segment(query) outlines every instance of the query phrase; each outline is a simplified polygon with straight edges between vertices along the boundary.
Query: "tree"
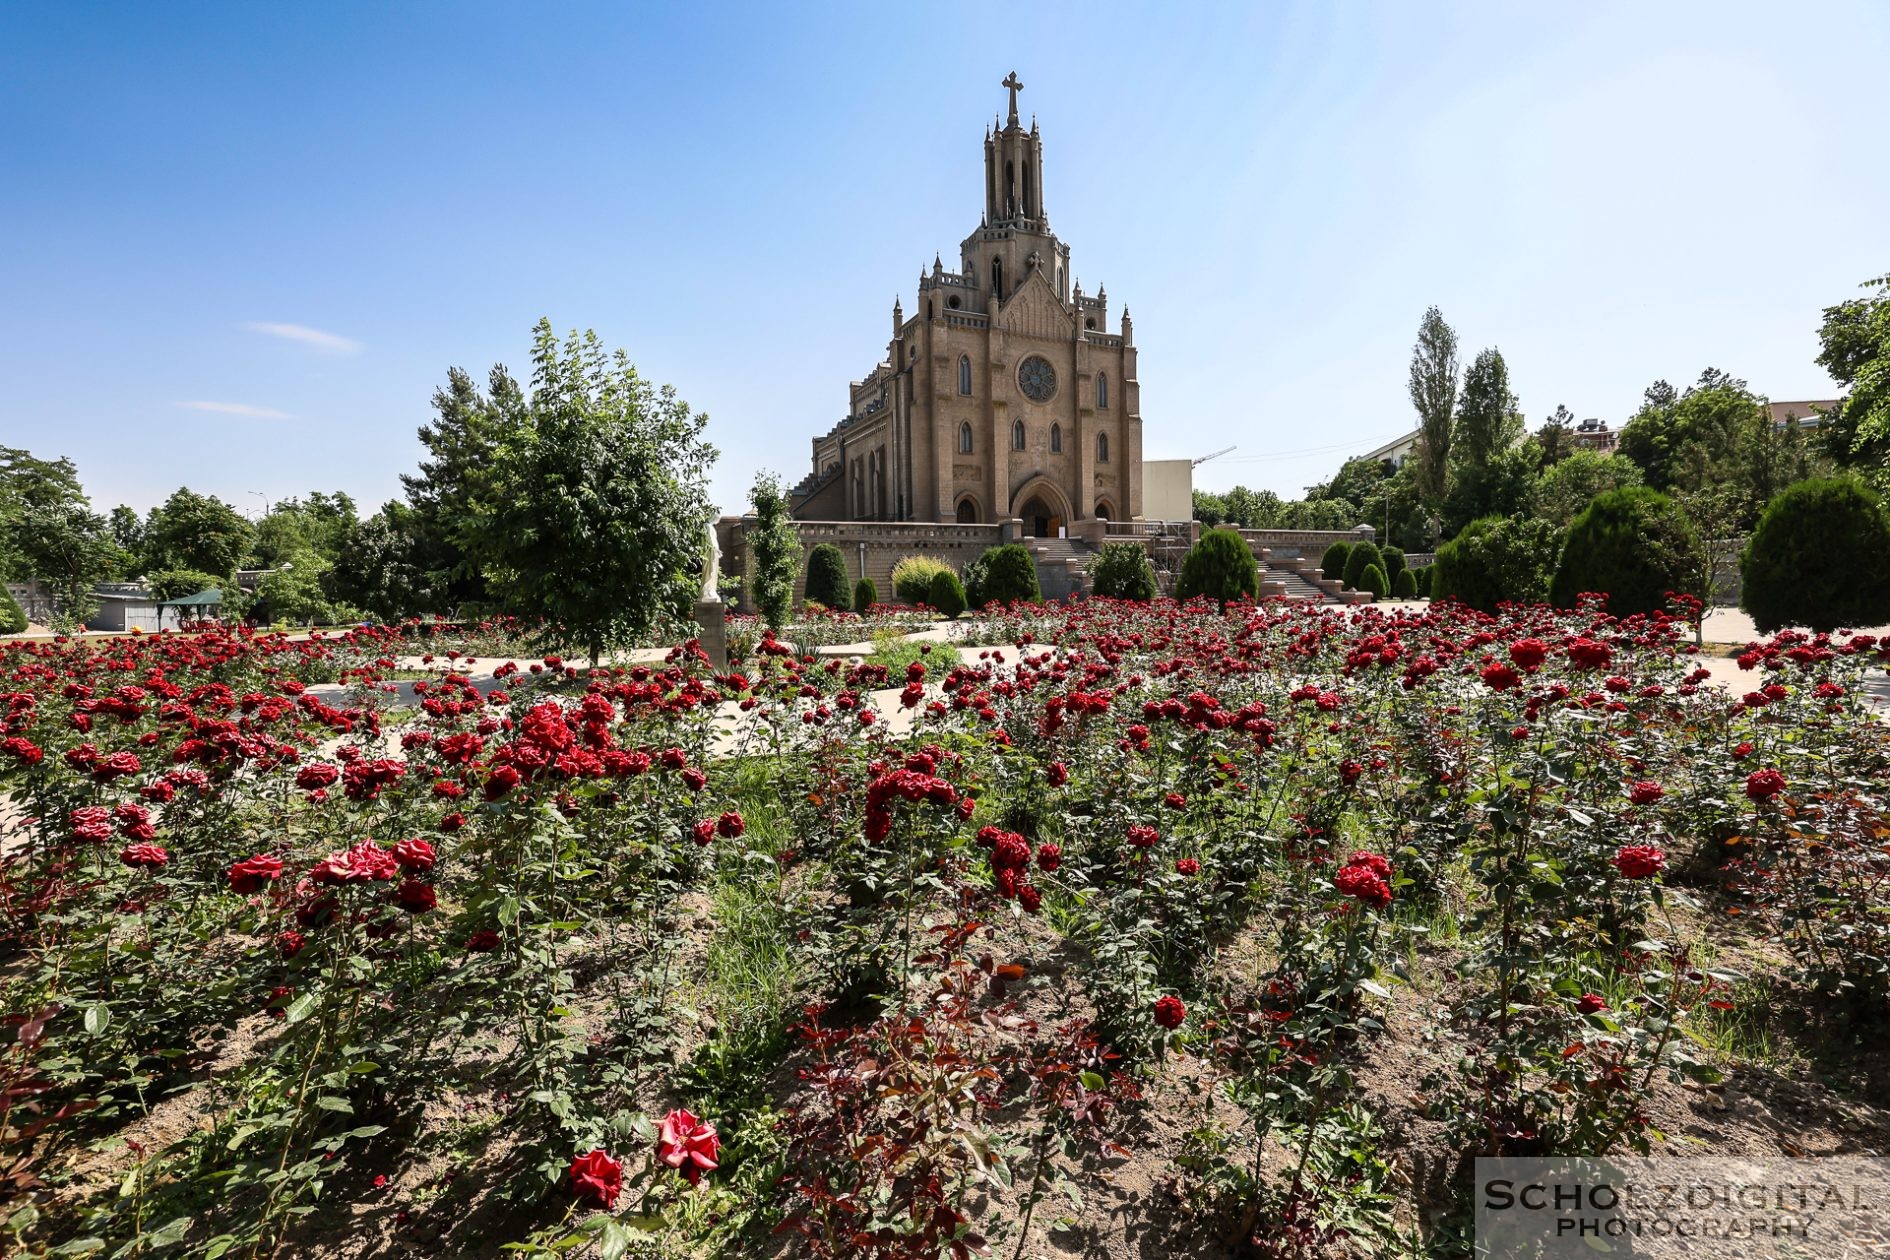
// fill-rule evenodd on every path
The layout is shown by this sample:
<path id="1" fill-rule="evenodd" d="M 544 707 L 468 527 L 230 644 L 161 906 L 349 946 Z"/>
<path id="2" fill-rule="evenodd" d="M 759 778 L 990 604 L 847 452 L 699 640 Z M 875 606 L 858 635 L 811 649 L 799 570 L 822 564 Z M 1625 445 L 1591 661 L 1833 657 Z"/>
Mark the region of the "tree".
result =
<path id="1" fill-rule="evenodd" d="M 1041 602 L 1042 597 L 1035 562 L 1022 544 L 1011 543 L 987 549 L 980 558 L 983 572 L 979 585 L 981 603 Z"/>
<path id="2" fill-rule="evenodd" d="M 1096 596 L 1144 602 L 1154 599 L 1159 589 L 1147 550 L 1139 544 L 1131 542 L 1105 543 L 1090 571 L 1092 591 Z"/>
<path id="3" fill-rule="evenodd" d="M 1348 552 L 1342 577 L 1344 585 L 1356 589 L 1363 589 L 1360 584 L 1365 570 L 1373 566 L 1383 569 L 1383 558 L 1375 543 L 1368 540 L 1360 540 L 1352 545 Z"/>
<path id="4" fill-rule="evenodd" d="M 1564 404 L 1558 404 L 1554 412 L 1533 435 L 1541 451 L 1542 464 L 1545 468 L 1552 467 L 1576 451 L 1573 440 L 1574 416 Z"/>
<path id="5" fill-rule="evenodd" d="M 323 577 L 324 592 L 331 601 L 363 610 L 384 621 L 394 622 L 419 613 L 442 611 L 440 593 L 420 552 L 421 542 L 416 510 L 398 501 L 390 501 L 376 514 L 355 524 L 341 543 L 335 559 Z"/>
<path id="6" fill-rule="evenodd" d="M 839 548 L 831 543 L 821 543 L 813 548 L 808 556 L 807 565 L 806 599 L 838 611 L 851 611 L 851 581 L 848 575 L 844 557 Z"/>
<path id="7" fill-rule="evenodd" d="M 344 492 L 331 495 L 316 491 L 305 500 L 290 498 L 277 502 L 256 525 L 250 560 L 256 568 L 273 568 L 285 558 L 300 552 L 311 553 L 331 563 L 336 559 L 357 522 L 354 503 Z"/>
<path id="8" fill-rule="evenodd" d="M 1346 460 L 1331 481 L 1306 488 L 1307 500 L 1342 500 L 1355 504 L 1367 504 L 1377 501 L 1382 484 L 1391 478 L 1393 471 L 1387 461 L 1355 456 Z"/>
<path id="9" fill-rule="evenodd" d="M 264 614 L 270 621 L 306 624 L 332 624 L 355 619 L 353 611 L 331 599 L 324 579 L 332 564 L 311 548 L 279 557 L 275 566 L 258 580 L 256 595 Z"/>
<path id="10" fill-rule="evenodd" d="M 1429 595 L 1437 600 L 1451 599 L 1485 612 L 1494 612 L 1500 602 L 1541 603 L 1546 595 L 1560 540 L 1558 532 L 1543 521 L 1524 518 L 1487 517 L 1468 523 L 1452 540 L 1440 546 L 1429 576 Z"/>
<path id="11" fill-rule="evenodd" d="M 509 611 L 547 622 L 541 637 L 546 644 L 582 646 L 597 663 L 605 650 L 638 643 L 665 617 L 686 613 L 699 586 L 710 507 L 705 481 L 716 450 L 702 437 L 708 418 L 688 407 L 670 386 L 656 387 L 639 375 L 624 352 L 607 353 L 594 332 L 570 335 L 562 345 L 542 318 L 534 329 L 534 371 L 527 423 L 499 437 L 484 484 L 492 494 L 489 517 L 457 526 L 468 555 Z"/>
<path id="12" fill-rule="evenodd" d="M 135 577 L 143 572 L 146 528 L 145 520 L 131 507 L 122 504 L 113 508 L 107 518 L 107 530 L 113 542 L 125 556 L 123 577 Z"/>
<path id="13" fill-rule="evenodd" d="M 0 584 L 0 635 L 13 635 L 23 633 L 29 624 L 23 610 L 9 590 Z"/>
<path id="14" fill-rule="evenodd" d="M 1542 471 L 1530 490 L 1529 511 L 1557 527 L 1565 527 L 1597 495 L 1607 491 L 1643 484 L 1639 466 L 1624 457 L 1587 450 L 1576 450 Z"/>
<path id="15" fill-rule="evenodd" d="M 957 574 L 947 568 L 933 575 L 926 603 L 946 619 L 956 619 L 966 610 L 966 594 Z"/>
<path id="16" fill-rule="evenodd" d="M 70 459 L 42 460 L 21 449 L 0 447 L 0 565 L 6 577 L 37 580 L 50 593 L 56 612 L 55 627 L 66 630 L 88 619 L 97 609 L 93 585 L 112 576 L 123 566 L 123 554 L 109 536 L 104 518 L 93 512 Z"/>
<path id="17" fill-rule="evenodd" d="M 1660 611 L 1674 592 L 1705 597 L 1703 577 L 1707 569 L 1703 545 L 1681 509 L 1666 496 L 1645 486 L 1609 491 L 1595 498 L 1570 526 L 1549 594 L 1557 607 L 1572 608 L 1583 593 L 1607 594 L 1609 613 L 1619 616 Z"/>
<path id="18" fill-rule="evenodd" d="M 1820 441 L 1826 453 L 1840 465 L 1861 470 L 1883 492 L 1890 492 L 1890 274 L 1865 282 L 1870 297 L 1848 300 L 1826 309 L 1820 331 L 1821 350 L 1816 361 L 1848 391 L 1835 413 L 1821 426 Z"/>
<path id="19" fill-rule="evenodd" d="M 144 559 L 148 569 L 188 569 L 228 576 L 233 575 L 250 548 L 254 530 L 235 508 L 215 496 L 199 494 L 185 486 L 171 495 L 151 516 L 146 529 Z"/>
<path id="20" fill-rule="evenodd" d="M 1257 564 L 1244 539 L 1233 529 L 1219 528 L 1206 531 L 1184 557 L 1176 588 L 1176 598 L 1185 600 L 1202 595 L 1217 601 L 1224 612 L 1228 603 L 1241 598 L 1255 599 L 1258 592 Z"/>
<path id="21" fill-rule="evenodd" d="M 221 590 L 228 584 L 232 589 L 236 585 L 225 575 L 219 575 L 191 569 L 166 569 L 153 571 L 146 576 L 145 585 L 159 601 L 174 601 L 212 589 Z"/>
<path id="22" fill-rule="evenodd" d="M 1453 469 L 1478 468 L 1489 464 L 1495 457 L 1513 447 L 1523 436 L 1523 420 L 1517 409 L 1518 401 L 1511 389 L 1505 361 L 1499 350 L 1491 347 L 1479 353 L 1465 373 L 1450 445 L 1450 459 Z"/>
<path id="23" fill-rule="evenodd" d="M 751 493 L 751 502 L 755 523 L 746 536 L 751 561 L 747 578 L 756 605 L 767 625 L 776 628 L 786 624 L 791 609 L 794 585 L 800 570 L 801 552 L 799 537 L 792 525 L 788 499 L 779 477 L 764 471 L 757 474 Z"/>
<path id="24" fill-rule="evenodd" d="M 1435 305 L 1427 310 L 1422 320 L 1409 369 L 1409 395 L 1420 420 L 1416 455 L 1419 487 L 1423 500 L 1430 505 L 1442 504 L 1447 489 L 1453 417 L 1455 413 L 1459 366 L 1456 335 L 1445 321 Z"/>
<path id="25" fill-rule="evenodd" d="M 1208 526 L 1220 525 L 1226 519 L 1226 505 L 1223 495 L 1196 489 L 1192 493 L 1194 519 Z"/>
<path id="26" fill-rule="evenodd" d="M 1321 559 L 1321 571 L 1324 579 L 1334 581 L 1343 581 L 1347 563 L 1353 544 L 1342 541 L 1336 541 L 1328 545 Z"/>
<path id="27" fill-rule="evenodd" d="M 1461 465 L 1455 472 L 1444 509 L 1445 532 L 1453 533 L 1470 520 L 1489 515 L 1512 516 L 1525 512 L 1540 469 L 1539 449 L 1531 438 L 1521 444 L 1497 452 L 1481 463 Z"/>
<path id="28" fill-rule="evenodd" d="M 1357 589 L 1369 592 L 1376 599 L 1384 599 L 1390 593 L 1390 583 L 1383 568 L 1376 563 L 1367 567 L 1361 576 Z"/>
<path id="29" fill-rule="evenodd" d="M 1784 490 L 1769 503 L 1741 555 L 1742 605 L 1763 634 L 1802 624 L 1818 632 L 1890 622 L 1890 524 L 1879 496 L 1859 482 L 1846 478 L 1809 479 Z"/>
<path id="30" fill-rule="evenodd" d="M 1622 429 L 1618 452 L 1641 467 L 1645 484 L 1658 491 L 1689 490 L 1711 482 L 1738 479 L 1741 441 L 1754 423 L 1770 423 L 1763 402 L 1742 381 L 1709 367 L 1694 386 L 1678 396 L 1663 380 L 1647 389 L 1642 407 Z"/>
<path id="31" fill-rule="evenodd" d="M 862 577 L 855 585 L 853 591 L 853 610 L 864 614 L 878 602 L 878 591 L 873 579 L 869 577 Z"/>
<path id="32" fill-rule="evenodd" d="M 401 476 L 412 514 L 400 523 L 412 542 L 407 554 L 426 570 L 431 612 L 492 604 L 495 597 L 468 549 L 474 537 L 498 506 L 497 471 L 501 443 L 520 441 L 535 422 L 523 390 L 503 366 L 493 366 L 483 394 L 462 368 L 449 369 L 447 386 L 435 391 L 432 401 L 434 419 L 418 429 L 418 438 L 428 453 L 416 473 Z"/>

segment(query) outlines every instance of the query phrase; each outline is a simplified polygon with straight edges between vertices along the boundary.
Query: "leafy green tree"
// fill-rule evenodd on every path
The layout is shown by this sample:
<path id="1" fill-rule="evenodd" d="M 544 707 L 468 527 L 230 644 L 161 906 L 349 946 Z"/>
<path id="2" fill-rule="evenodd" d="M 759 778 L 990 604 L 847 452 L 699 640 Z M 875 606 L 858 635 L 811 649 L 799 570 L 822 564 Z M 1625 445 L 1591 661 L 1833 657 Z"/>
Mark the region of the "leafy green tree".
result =
<path id="1" fill-rule="evenodd" d="M 1805 626 L 1820 632 L 1890 623 L 1890 521 L 1878 496 L 1860 482 L 1846 478 L 1806 480 L 1781 492 L 1767 507 L 1741 555 L 1742 605 L 1763 634 L 1792 626 Z"/>
<path id="2" fill-rule="evenodd" d="M 1395 584 L 1398 574 L 1407 571 L 1408 566 L 1406 553 L 1401 549 L 1393 545 L 1379 548 L 1383 565 L 1388 579 Z"/>
<path id="3" fill-rule="evenodd" d="M 1618 452 L 1640 466 L 1646 484 L 1657 491 L 1688 490 L 1713 482 L 1738 479 L 1741 441 L 1748 439 L 1753 425 L 1770 421 L 1762 401 L 1742 381 L 1709 367 L 1694 386 L 1678 396 L 1663 380 L 1648 388 L 1641 408 L 1622 429 Z"/>
<path id="4" fill-rule="evenodd" d="M 768 626 L 778 628 L 787 623 L 791 610 L 795 582 L 800 572 L 801 546 L 798 534 L 793 527 L 788 498 L 778 475 L 764 471 L 757 474 L 751 493 L 751 503 L 755 523 L 746 536 L 751 563 L 747 577 L 756 606 Z"/>
<path id="5" fill-rule="evenodd" d="M 639 375 L 623 351 L 607 352 L 593 331 L 559 342 L 546 319 L 534 328 L 534 369 L 527 424 L 499 439 L 486 483 L 492 494 L 489 517 L 459 526 L 469 557 L 510 612 L 545 620 L 544 643 L 584 647 L 594 662 L 608 649 L 630 646 L 646 637 L 665 617 L 685 613 L 699 587 L 705 525 L 711 514 L 705 481 L 716 450 L 702 437 L 708 418 L 690 409 L 669 385 L 658 388 Z"/>
<path id="6" fill-rule="evenodd" d="M 177 600 L 208 590 L 222 590 L 227 586 L 235 586 L 228 576 L 190 569 L 165 569 L 146 574 L 145 585 L 159 601 Z"/>
<path id="7" fill-rule="evenodd" d="M 1570 526 L 1549 593 L 1557 607 L 1572 608 L 1583 593 L 1607 594 L 1609 613 L 1619 616 L 1658 611 L 1666 606 L 1670 592 L 1704 597 L 1705 550 L 1691 523 L 1671 499 L 1645 486 L 1609 491 L 1595 498 Z"/>
<path id="8" fill-rule="evenodd" d="M 1424 313 L 1409 369 L 1409 393 L 1420 422 L 1416 456 L 1418 484 L 1423 501 L 1433 506 L 1441 505 L 1447 492 L 1459 368 L 1457 336 L 1434 305 Z"/>
<path id="9" fill-rule="evenodd" d="M 171 495 L 152 515 L 146 528 L 145 561 L 151 569 L 189 569 L 227 576 L 233 574 L 249 551 L 254 530 L 235 508 L 215 496 L 199 494 L 185 486 Z"/>
<path id="10" fill-rule="evenodd" d="M 420 553 L 423 545 L 416 510 L 398 501 L 389 501 L 377 514 L 357 523 L 344 538 L 332 563 L 322 578 L 324 591 L 330 602 L 364 610 L 381 620 L 390 622 L 425 613 L 449 611 L 432 571 L 437 567 Z"/>
<path id="11" fill-rule="evenodd" d="M 1489 515 L 1510 516 L 1526 513 L 1539 470 L 1539 449 L 1530 438 L 1520 445 L 1496 452 L 1485 461 L 1461 466 L 1455 472 L 1444 510 L 1445 531 L 1453 533 L 1470 520 Z"/>
<path id="12" fill-rule="evenodd" d="M 356 619 L 352 611 L 330 598 L 325 580 L 332 564 L 312 549 L 278 557 L 274 567 L 258 580 L 256 595 L 264 615 L 271 621 L 306 625 L 335 624 Z"/>
<path id="13" fill-rule="evenodd" d="M 1553 466 L 1579 449 L 1574 444 L 1574 416 L 1564 404 L 1558 404 L 1555 410 L 1533 435 L 1540 449 L 1542 464 L 1545 469 Z"/>
<path id="14" fill-rule="evenodd" d="M 447 384 L 432 396 L 433 419 L 418 430 L 418 437 L 427 454 L 416 473 L 401 475 L 412 514 L 399 522 L 412 543 L 405 554 L 426 571 L 431 611 L 447 612 L 493 606 L 499 602 L 468 548 L 499 505 L 500 445 L 517 448 L 536 423 L 523 389 L 502 365 L 493 367 L 483 393 L 463 369 L 450 368 Z"/>
<path id="15" fill-rule="evenodd" d="M 23 450 L 0 447 L 0 565 L 9 579 L 38 581 L 50 594 L 56 611 L 55 628 L 71 629 L 97 612 L 93 586 L 122 569 L 125 555 L 112 540 L 103 517 L 93 512 L 70 459 L 42 460 Z"/>
<path id="16" fill-rule="evenodd" d="M 1564 527 L 1598 495 L 1607 491 L 1640 485 L 1642 478 L 1639 466 L 1624 457 L 1587 450 L 1576 450 L 1543 469 L 1530 491 L 1529 510 L 1535 515 L 1559 527 Z"/>
<path id="17" fill-rule="evenodd" d="M 1090 571 L 1092 591 L 1096 596 L 1144 602 L 1154 599 L 1159 590 L 1149 554 L 1143 546 L 1130 542 L 1105 543 Z"/>
<path id="18" fill-rule="evenodd" d="M 807 565 L 806 599 L 838 611 L 851 611 L 851 584 L 844 557 L 839 548 L 831 543 L 820 543 L 808 554 Z"/>
<path id="19" fill-rule="evenodd" d="M 1225 523 L 1245 528 L 1276 528 L 1282 504 L 1278 495 L 1268 490 L 1254 491 L 1238 484 L 1225 495 L 1226 514 Z"/>
<path id="20" fill-rule="evenodd" d="M 1362 509 L 1346 499 L 1292 501 L 1282 504 L 1279 521 L 1272 527 L 1288 530 L 1323 531 L 1351 529 L 1362 522 Z"/>
<path id="21" fill-rule="evenodd" d="M 114 543 L 124 555 L 123 571 L 121 575 L 128 578 L 138 576 L 144 569 L 146 522 L 133 508 L 122 504 L 113 508 L 107 518 L 107 531 Z"/>
<path id="22" fill-rule="evenodd" d="M 1499 350 L 1491 347 L 1479 353 L 1464 374 L 1451 441 L 1450 458 L 1453 471 L 1484 466 L 1515 445 L 1523 436 L 1523 418 L 1517 409 L 1518 401 L 1511 389 L 1505 361 Z"/>
<path id="23" fill-rule="evenodd" d="M 1387 461 L 1358 457 L 1346 459 L 1331 481 L 1308 487 L 1306 495 L 1307 500 L 1343 500 L 1349 503 L 1362 505 L 1376 502 L 1380 496 L 1382 484 L 1390 479 L 1393 470 L 1388 467 Z"/>
<path id="24" fill-rule="evenodd" d="M 1206 531 L 1184 557 L 1176 587 L 1176 598 L 1183 600 L 1203 596 L 1216 600 L 1224 611 L 1229 603 L 1242 598 L 1250 600 L 1257 598 L 1258 586 L 1257 563 L 1245 540 L 1234 530 L 1225 527 Z"/>
<path id="25" fill-rule="evenodd" d="M 1871 479 L 1880 492 L 1890 493 L 1890 274 L 1865 282 L 1869 297 L 1848 300 L 1826 309 L 1820 331 L 1821 350 L 1816 361 L 1848 391 L 1838 408 L 1821 426 L 1820 441 L 1825 452 L 1840 465 L 1856 469 Z"/>
<path id="26" fill-rule="evenodd" d="M 1399 571 L 1393 579 L 1393 594 L 1396 599 L 1414 599 L 1419 595 L 1417 579 L 1413 570 L 1407 568 Z"/>
<path id="27" fill-rule="evenodd" d="M 1193 491 L 1193 518 L 1208 526 L 1219 525 L 1227 519 L 1227 510 L 1224 497 L 1219 494 L 1197 489 Z"/>
<path id="28" fill-rule="evenodd" d="M 1437 600 L 1451 599 L 1485 612 L 1494 612 L 1500 602 L 1539 603 L 1545 599 L 1560 543 L 1560 533 L 1543 521 L 1525 518 L 1487 517 L 1468 523 L 1454 538 L 1440 546 L 1429 574 L 1429 595 Z"/>
<path id="29" fill-rule="evenodd" d="M 29 623 L 23 610 L 11 593 L 4 585 L 0 585 L 0 635 L 15 635 L 25 631 Z"/>
<path id="30" fill-rule="evenodd" d="M 316 491 L 306 500 L 291 498 L 275 503 L 257 524 L 250 557 L 253 567 L 268 568 L 297 553 L 311 553 L 330 563 L 337 558 L 357 522 L 353 500 L 344 493 L 331 495 Z"/>

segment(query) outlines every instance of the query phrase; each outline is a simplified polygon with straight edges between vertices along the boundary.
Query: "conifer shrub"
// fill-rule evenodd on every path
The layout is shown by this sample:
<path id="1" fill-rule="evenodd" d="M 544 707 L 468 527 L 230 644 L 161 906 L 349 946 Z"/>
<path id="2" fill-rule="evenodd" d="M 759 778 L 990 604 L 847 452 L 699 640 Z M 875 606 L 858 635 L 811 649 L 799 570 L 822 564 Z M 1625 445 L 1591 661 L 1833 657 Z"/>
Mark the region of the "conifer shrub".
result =
<path id="1" fill-rule="evenodd" d="M 806 598 L 833 610 L 848 611 L 851 607 L 851 588 L 844 557 L 839 548 L 831 543 L 821 543 L 812 549 L 807 560 Z"/>
<path id="2" fill-rule="evenodd" d="M 1408 570 L 1409 566 L 1404 551 L 1400 548 L 1388 546 L 1380 549 L 1383 565 L 1387 578 L 1392 582 L 1394 589 L 1398 575 Z"/>
<path id="3" fill-rule="evenodd" d="M 1184 600 L 1201 595 L 1216 600 L 1223 609 L 1231 602 L 1241 598 L 1256 599 L 1258 589 L 1257 564 L 1249 546 L 1236 530 L 1217 528 L 1205 532 L 1184 557 L 1176 587 L 1176 598 Z"/>
<path id="4" fill-rule="evenodd" d="M 1035 563 L 1027 549 L 1020 544 L 1012 543 L 988 549 L 979 559 L 981 573 L 978 588 L 981 604 L 1000 604 L 1020 601 L 1039 602 L 1042 598 Z"/>
<path id="5" fill-rule="evenodd" d="M 878 594 L 876 585 L 870 577 L 863 577 L 854 585 L 853 596 L 853 607 L 856 612 L 865 612 L 878 602 Z"/>
<path id="6" fill-rule="evenodd" d="M 1668 497 L 1647 487 L 1628 487 L 1602 493 L 1571 523 L 1550 588 L 1550 599 L 1557 607 L 1572 608 L 1583 593 L 1607 594 L 1607 611 L 1617 616 L 1656 612 L 1667 606 L 1669 592 L 1705 596 L 1706 552 L 1688 518 Z"/>
<path id="7" fill-rule="evenodd" d="M 1351 549 L 1351 544 L 1339 541 L 1329 545 L 1322 557 L 1321 566 L 1322 575 L 1327 580 L 1342 581 L 1346 565 Z"/>
<path id="8" fill-rule="evenodd" d="M 1361 575 L 1358 589 L 1371 593 L 1375 599 L 1384 599 L 1389 592 L 1390 584 L 1382 567 L 1378 565 L 1372 565 L 1367 567 Z"/>
<path id="9" fill-rule="evenodd" d="M 28 622 L 23 610 L 11 593 L 4 586 L 0 586 L 0 634 L 20 634 L 26 629 Z"/>
<path id="10" fill-rule="evenodd" d="M 1890 622 L 1890 525 L 1879 497 L 1861 482 L 1841 478 L 1815 478 L 1790 485 L 1768 504 L 1740 557 L 1743 606 L 1761 632 L 1769 634 L 1792 625 L 1823 632 Z"/>
<path id="11" fill-rule="evenodd" d="M 1418 585 L 1415 573 L 1411 568 L 1401 568 L 1392 580 L 1392 594 L 1399 599 L 1415 599 L 1418 595 Z"/>
<path id="12" fill-rule="evenodd" d="M 1493 612 L 1501 601 L 1540 603 L 1546 598 L 1559 540 L 1554 527 L 1536 519 L 1489 516 L 1470 522 L 1454 538 L 1439 547 L 1434 565 L 1429 567 L 1430 597 L 1438 600 L 1451 599 L 1486 612 Z"/>
<path id="13" fill-rule="evenodd" d="M 957 575 L 948 568 L 933 575 L 926 603 L 946 619 L 955 619 L 965 611 L 967 606 L 965 590 Z"/>
<path id="14" fill-rule="evenodd" d="M 1375 543 L 1368 541 L 1361 541 L 1352 545 L 1346 561 L 1343 577 L 1344 585 L 1354 589 L 1362 589 L 1361 582 L 1366 569 L 1373 566 L 1379 567 L 1382 573 L 1384 566 L 1382 555 Z"/>
<path id="15" fill-rule="evenodd" d="M 1144 602 L 1155 598 L 1158 588 L 1153 567 L 1146 549 L 1139 544 L 1128 542 L 1105 543 L 1091 571 L 1092 590 L 1096 596 Z"/>

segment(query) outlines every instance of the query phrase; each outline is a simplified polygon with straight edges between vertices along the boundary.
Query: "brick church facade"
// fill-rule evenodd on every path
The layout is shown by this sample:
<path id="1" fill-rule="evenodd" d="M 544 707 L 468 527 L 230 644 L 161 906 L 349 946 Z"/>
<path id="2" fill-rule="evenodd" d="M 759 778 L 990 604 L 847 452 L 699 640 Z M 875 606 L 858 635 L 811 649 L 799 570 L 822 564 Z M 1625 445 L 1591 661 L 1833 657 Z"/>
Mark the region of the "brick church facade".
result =
<path id="1" fill-rule="evenodd" d="M 912 316 L 895 300 L 888 350 L 867 379 L 851 384 L 847 416 L 813 443 L 813 470 L 794 490 L 793 511 L 801 520 L 976 523 L 1020 520 L 1023 534 L 1053 538 L 1071 522 L 1093 518 L 1126 521 L 1142 516 L 1142 434 L 1132 324 L 1126 308 L 1112 334 L 1105 290 L 1087 295 L 1071 276 L 1069 248 L 1052 232 L 1044 200 L 1043 144 L 1034 119 L 1027 131 L 1018 120 L 1016 75 L 1009 76 L 1009 120 L 986 134 L 984 146 L 984 211 L 980 225 L 961 245 L 958 271 L 947 271 L 939 259 L 920 278 Z"/>

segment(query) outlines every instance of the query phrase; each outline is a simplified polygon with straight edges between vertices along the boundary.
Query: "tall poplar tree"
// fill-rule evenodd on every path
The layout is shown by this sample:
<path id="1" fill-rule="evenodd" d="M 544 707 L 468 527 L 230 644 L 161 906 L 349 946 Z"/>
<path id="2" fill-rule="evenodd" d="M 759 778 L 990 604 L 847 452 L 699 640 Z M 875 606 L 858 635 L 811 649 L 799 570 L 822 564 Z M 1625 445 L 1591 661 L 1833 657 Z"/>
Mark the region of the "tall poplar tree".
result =
<path id="1" fill-rule="evenodd" d="M 1419 490 L 1427 504 L 1434 506 L 1442 504 L 1448 489 L 1448 475 L 1459 372 L 1456 334 L 1444 320 L 1439 309 L 1433 306 L 1425 312 L 1410 364 L 1409 393 L 1420 420 L 1417 453 Z"/>

